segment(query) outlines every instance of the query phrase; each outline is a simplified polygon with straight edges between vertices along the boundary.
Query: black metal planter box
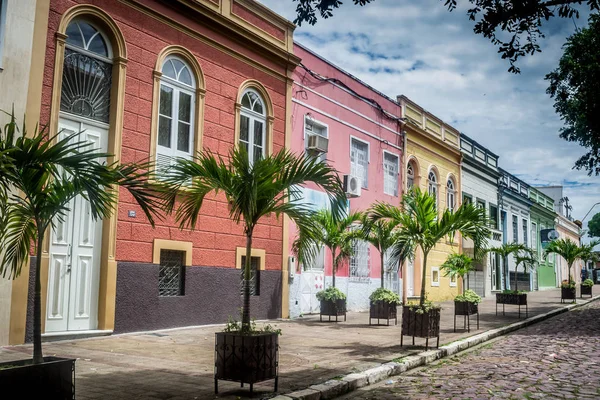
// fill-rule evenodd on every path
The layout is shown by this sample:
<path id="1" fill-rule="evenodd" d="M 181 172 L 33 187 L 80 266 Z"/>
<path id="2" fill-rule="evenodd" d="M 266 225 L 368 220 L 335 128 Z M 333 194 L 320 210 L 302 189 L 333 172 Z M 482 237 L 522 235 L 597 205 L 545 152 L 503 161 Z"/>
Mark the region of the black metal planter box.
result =
<path id="1" fill-rule="evenodd" d="M 463 329 L 467 329 L 468 332 L 470 332 L 470 315 L 477 315 L 477 329 L 479 329 L 479 321 L 478 304 L 470 302 L 464 301 L 456 301 L 455 299 L 454 305 L 455 303 L 454 311 L 455 309 L 454 318 L 454 332 L 456 332 L 456 316 L 464 316 L 464 325 Z"/>
<path id="2" fill-rule="evenodd" d="M 394 324 L 397 325 L 397 303 L 389 303 L 382 300 L 373 302 L 372 300 L 370 303 L 370 312 L 369 325 L 371 325 L 371 319 L 378 319 L 377 324 L 379 324 L 379 320 L 382 319 L 387 320 L 387 324 L 389 327 L 390 319 L 394 319 Z"/>
<path id="3" fill-rule="evenodd" d="M 417 309 L 411 309 L 410 306 L 403 306 L 402 316 L 401 339 L 401 346 L 403 346 L 403 335 L 412 336 L 412 344 L 415 345 L 415 337 L 426 338 L 426 351 L 428 348 L 429 338 L 437 338 L 437 342 L 436 347 L 439 347 L 439 340 L 440 322 L 441 310 L 437 308 L 432 309 L 427 312 L 419 313 L 418 314 Z"/>
<path id="4" fill-rule="evenodd" d="M 337 300 L 320 300 L 320 320 L 322 323 L 322 317 L 327 316 L 331 322 L 331 316 L 335 316 L 335 321 L 337 322 L 339 316 L 343 316 L 346 322 L 346 299 L 339 299 Z"/>
<path id="5" fill-rule="evenodd" d="M 576 289 L 575 287 L 571 288 L 567 288 L 561 287 L 561 303 L 562 303 L 566 300 L 572 300 L 572 302 L 576 302 Z"/>
<path id="6" fill-rule="evenodd" d="M 44 357 L 44 362 L 41 364 L 33 364 L 31 359 L 6 362 L 0 363 L 0 390 L 8 396 L 15 395 L 23 399 L 68 400 L 75 399 L 75 359 L 69 359 L 54 357 Z"/>
<path id="7" fill-rule="evenodd" d="M 254 383 L 274 379 L 274 391 L 277 392 L 278 382 L 278 333 L 263 333 L 252 335 L 244 335 L 238 332 L 217 332 L 215 336 L 215 394 L 218 394 L 218 380 L 232 381 L 241 383 L 242 388 L 245 382 L 250 385 L 250 391 L 252 394 Z"/>
<path id="8" fill-rule="evenodd" d="M 505 315 L 505 304 L 512 305 L 517 305 L 519 308 L 519 319 L 521 315 L 521 306 L 525 305 L 526 311 L 526 319 L 528 315 L 527 294 L 525 293 L 520 294 L 510 293 L 496 293 L 496 316 L 498 313 L 498 304 L 503 304 L 503 315 Z"/>
<path id="9" fill-rule="evenodd" d="M 592 286 L 582 285 L 580 287 L 580 297 L 583 297 L 583 295 L 588 295 L 592 297 Z"/>

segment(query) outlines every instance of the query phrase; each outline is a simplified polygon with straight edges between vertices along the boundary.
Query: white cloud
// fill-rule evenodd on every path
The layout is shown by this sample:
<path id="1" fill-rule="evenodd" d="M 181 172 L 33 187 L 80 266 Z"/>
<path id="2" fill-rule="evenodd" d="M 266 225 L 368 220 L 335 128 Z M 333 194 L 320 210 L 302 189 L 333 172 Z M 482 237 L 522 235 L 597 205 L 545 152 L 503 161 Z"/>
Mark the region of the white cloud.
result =
<path id="1" fill-rule="evenodd" d="M 573 163 L 585 151 L 577 145 L 560 139 L 558 135 L 562 123 L 553 110 L 552 101 L 545 92 L 547 84 L 543 77 L 557 66 L 566 37 L 574 30 L 573 20 L 552 20 L 545 29 L 546 37 L 540 41 L 544 52 L 523 59 L 519 64 L 523 74 L 514 75 L 507 72 L 509 64 L 500 58 L 495 47 L 485 39 L 472 31 L 473 24 L 465 14 L 465 2 L 460 3 L 462 8 L 452 13 L 448 12 L 440 0 L 378 0 L 365 7 L 357 7 L 347 0 L 331 20 L 319 20 L 316 26 L 304 25 L 296 30 L 296 39 L 335 64 L 393 98 L 400 94 L 405 94 L 425 108 L 497 153 L 502 167 L 533 184 L 562 184 L 574 207 L 573 215 L 580 219 L 595 202 L 600 200 L 600 177 L 587 177 L 585 172 L 572 170 Z M 296 3 L 291 0 L 259 0 L 290 20 L 295 18 Z M 587 13 L 576 23 L 580 27 L 585 25 Z"/>

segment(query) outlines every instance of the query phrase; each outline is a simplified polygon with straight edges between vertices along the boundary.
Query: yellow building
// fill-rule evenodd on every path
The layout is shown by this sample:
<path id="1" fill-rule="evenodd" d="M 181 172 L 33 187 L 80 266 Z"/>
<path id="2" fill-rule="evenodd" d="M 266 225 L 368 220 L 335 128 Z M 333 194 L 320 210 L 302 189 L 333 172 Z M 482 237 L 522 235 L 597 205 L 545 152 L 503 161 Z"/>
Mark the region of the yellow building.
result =
<path id="1" fill-rule="evenodd" d="M 461 158 L 459 132 L 403 95 L 397 98 L 402 107 L 402 113 L 406 120 L 404 129 L 406 138 L 404 164 L 405 162 L 404 186 L 406 190 L 415 186 L 436 196 L 439 211 L 460 206 L 461 197 L 460 164 Z M 459 238 L 455 238 L 452 244 L 446 241 L 438 244 L 430 253 L 427 262 L 426 286 L 427 299 L 434 301 L 450 300 L 458 294 L 460 285 L 456 280 L 445 277 L 440 268 L 449 254 L 460 251 Z M 422 254 L 417 254 L 414 261 L 407 263 L 403 280 L 404 292 L 409 300 L 419 297 L 422 277 Z"/>

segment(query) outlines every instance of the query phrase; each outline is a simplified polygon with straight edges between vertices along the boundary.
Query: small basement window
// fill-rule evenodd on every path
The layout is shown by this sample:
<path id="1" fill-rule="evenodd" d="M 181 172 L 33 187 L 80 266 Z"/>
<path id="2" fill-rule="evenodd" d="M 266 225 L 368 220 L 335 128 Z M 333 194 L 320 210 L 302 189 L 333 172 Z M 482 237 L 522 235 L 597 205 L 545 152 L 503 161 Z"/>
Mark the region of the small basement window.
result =
<path id="1" fill-rule="evenodd" d="M 167 297 L 174 296 L 183 296 L 185 287 L 185 264 L 186 252 L 178 250 L 170 250 L 160 249 L 159 286 L 159 296 Z"/>

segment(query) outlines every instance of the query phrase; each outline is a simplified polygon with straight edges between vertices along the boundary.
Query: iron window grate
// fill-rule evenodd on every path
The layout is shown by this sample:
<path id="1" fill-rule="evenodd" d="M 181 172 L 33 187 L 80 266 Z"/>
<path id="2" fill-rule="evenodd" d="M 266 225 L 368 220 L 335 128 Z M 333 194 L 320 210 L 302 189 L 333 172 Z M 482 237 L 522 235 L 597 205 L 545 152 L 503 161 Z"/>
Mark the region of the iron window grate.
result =
<path id="1" fill-rule="evenodd" d="M 185 278 L 185 268 L 184 263 L 185 255 L 185 251 L 169 250 L 161 250 L 160 255 L 159 280 L 159 296 L 184 296 Z"/>
<path id="2" fill-rule="evenodd" d="M 260 257 L 251 257 L 250 294 L 252 296 L 260 296 Z M 246 257 L 242 256 L 241 262 L 240 287 L 240 293 L 243 297 L 244 285 L 244 272 Z"/>

